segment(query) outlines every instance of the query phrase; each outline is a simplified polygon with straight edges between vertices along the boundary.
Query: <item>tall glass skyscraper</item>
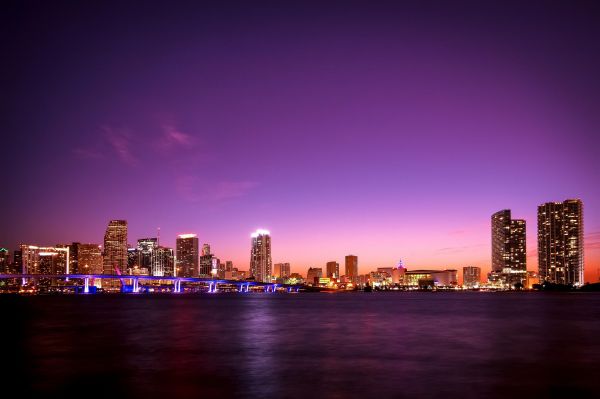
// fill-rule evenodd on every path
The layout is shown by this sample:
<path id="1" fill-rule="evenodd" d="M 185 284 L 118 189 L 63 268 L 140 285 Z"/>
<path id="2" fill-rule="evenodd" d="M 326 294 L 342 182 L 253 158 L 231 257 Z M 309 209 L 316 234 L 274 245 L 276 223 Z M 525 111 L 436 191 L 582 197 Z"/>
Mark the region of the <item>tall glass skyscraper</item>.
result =
<path id="1" fill-rule="evenodd" d="M 259 229 L 253 233 L 252 232 L 250 268 L 250 276 L 255 278 L 256 281 L 265 282 L 270 282 L 272 277 L 271 241 L 270 232 L 266 230 Z"/>
<path id="2" fill-rule="evenodd" d="M 196 234 L 180 234 L 176 240 L 176 275 L 183 277 L 197 277 L 199 270 L 199 254 L 198 250 L 199 244 L 198 238 Z"/>
<path id="3" fill-rule="evenodd" d="M 128 265 L 127 242 L 127 220 L 111 220 L 107 227 L 104 238 L 104 261 L 103 274 L 117 274 L 117 270 L 122 273 L 126 273 Z"/>
<path id="4" fill-rule="evenodd" d="M 584 262 L 583 221 L 583 202 L 578 199 L 569 199 L 563 202 L 550 202 L 538 206 L 538 257 L 540 282 L 546 281 L 559 284 L 572 284 L 576 286 L 582 285 L 584 281 Z"/>
<path id="5" fill-rule="evenodd" d="M 502 283 L 508 286 L 513 286 L 516 284 L 523 284 L 526 278 L 526 224 L 525 220 L 519 219 L 512 219 L 510 210 L 506 209 L 493 214 L 491 218 L 492 242 L 492 275 Z"/>

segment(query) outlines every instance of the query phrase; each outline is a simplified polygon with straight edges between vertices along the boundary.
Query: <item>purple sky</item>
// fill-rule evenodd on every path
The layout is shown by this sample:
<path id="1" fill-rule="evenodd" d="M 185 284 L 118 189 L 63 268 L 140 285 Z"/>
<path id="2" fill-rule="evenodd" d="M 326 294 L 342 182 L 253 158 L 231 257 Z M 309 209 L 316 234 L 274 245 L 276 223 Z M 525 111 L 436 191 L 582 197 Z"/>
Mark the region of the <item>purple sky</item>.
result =
<path id="1" fill-rule="evenodd" d="M 10 39 L 3 76 L 2 123 L 4 154 L 1 160 L 4 182 L 0 245 L 14 249 L 20 242 L 50 244 L 76 241 L 101 243 L 108 219 L 123 218 L 129 221 L 130 242 L 153 234 L 160 225 L 162 243 L 173 246 L 176 233 L 195 232 L 223 259 L 232 259 L 240 269 L 248 268 L 250 233 L 258 227 L 272 230 L 274 262 L 287 261 L 300 273 L 350 253 L 358 255 L 360 271 L 394 265 L 401 257 L 409 268 L 479 266 L 490 269 L 490 214 L 501 209 L 512 208 L 514 217 L 528 219 L 528 269 L 536 270 L 536 208 L 541 202 L 581 198 L 585 203 L 586 280 L 596 280 L 600 261 L 599 143 L 600 109 L 600 10 L 591 2 L 521 2 L 483 5 L 476 2 L 419 2 L 397 5 L 370 2 L 306 3 L 207 3 L 181 6 L 144 2 L 143 8 L 117 2 L 94 5 L 15 1 L 3 21 L 4 36 Z"/>

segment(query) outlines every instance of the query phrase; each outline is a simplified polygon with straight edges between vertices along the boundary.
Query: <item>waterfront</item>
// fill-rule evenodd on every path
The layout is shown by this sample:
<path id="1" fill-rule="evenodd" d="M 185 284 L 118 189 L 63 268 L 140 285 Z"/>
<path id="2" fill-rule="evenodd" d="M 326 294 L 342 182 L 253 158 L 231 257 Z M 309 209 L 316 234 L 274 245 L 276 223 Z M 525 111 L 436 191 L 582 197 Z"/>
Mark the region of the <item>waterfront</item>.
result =
<path id="1" fill-rule="evenodd" d="M 0 297 L 1 308 L 9 316 L 3 321 L 9 359 L 17 359 L 4 376 L 26 395 L 147 397 L 331 397 L 513 397 L 592 396 L 597 388 L 597 371 L 600 364 L 600 295 L 592 293 L 389 293 L 285 294 L 125 295 Z"/>

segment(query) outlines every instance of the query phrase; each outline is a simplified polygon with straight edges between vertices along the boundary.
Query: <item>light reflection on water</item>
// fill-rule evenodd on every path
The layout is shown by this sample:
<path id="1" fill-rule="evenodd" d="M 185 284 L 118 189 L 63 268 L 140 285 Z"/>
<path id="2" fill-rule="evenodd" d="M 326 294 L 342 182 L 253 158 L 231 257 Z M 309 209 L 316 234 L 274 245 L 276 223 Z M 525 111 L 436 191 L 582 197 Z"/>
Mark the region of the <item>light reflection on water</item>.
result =
<path id="1" fill-rule="evenodd" d="M 133 296 L 103 296 L 0 298 L 10 328 L 8 355 L 17 359 L 6 377 L 7 381 L 19 381 L 27 394 L 49 393 L 53 395 L 87 392 L 88 396 L 171 397 L 303 397 L 308 396 L 334 398 L 359 397 L 507 397 L 592 396 L 596 391 L 596 374 L 600 364 L 600 295 L 577 293 L 344 293 L 335 295 L 313 294 L 252 294 Z"/>

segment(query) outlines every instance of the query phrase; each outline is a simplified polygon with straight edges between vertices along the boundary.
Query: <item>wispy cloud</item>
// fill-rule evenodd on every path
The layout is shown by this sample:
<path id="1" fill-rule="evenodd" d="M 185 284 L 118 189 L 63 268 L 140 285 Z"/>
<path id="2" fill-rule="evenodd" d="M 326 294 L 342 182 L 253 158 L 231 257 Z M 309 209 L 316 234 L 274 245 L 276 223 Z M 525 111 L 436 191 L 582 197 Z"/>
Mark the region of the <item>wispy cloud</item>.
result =
<path id="1" fill-rule="evenodd" d="M 118 129 L 105 126 L 103 129 L 105 133 L 105 137 L 111 148 L 122 162 L 131 166 L 136 166 L 139 162 L 132 152 L 131 148 L 132 136 L 131 132 L 127 129 Z"/>
<path id="2" fill-rule="evenodd" d="M 94 150 L 82 148 L 74 148 L 72 151 L 75 156 L 80 159 L 92 160 L 95 159 L 100 159 L 104 158 L 103 154 L 101 152 Z"/>
<path id="3" fill-rule="evenodd" d="M 214 183 L 209 183 L 198 177 L 189 176 L 181 176 L 176 179 L 176 189 L 181 198 L 187 201 L 192 202 L 208 201 L 213 202 L 222 202 L 228 200 L 245 196 L 254 188 L 259 184 L 253 181 L 222 181 Z"/>
<path id="4" fill-rule="evenodd" d="M 196 145 L 196 139 L 192 136 L 188 134 L 183 132 L 174 126 L 172 125 L 162 125 L 162 135 L 157 143 L 160 149 L 178 147 L 184 147 L 191 148 Z"/>
<path id="5" fill-rule="evenodd" d="M 257 186 L 257 183 L 252 181 L 222 181 L 217 183 L 214 189 L 212 196 L 215 200 L 222 200 L 241 197 L 246 195 L 250 190 Z"/>

